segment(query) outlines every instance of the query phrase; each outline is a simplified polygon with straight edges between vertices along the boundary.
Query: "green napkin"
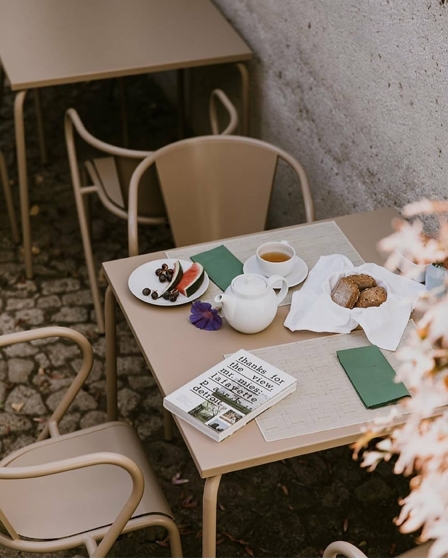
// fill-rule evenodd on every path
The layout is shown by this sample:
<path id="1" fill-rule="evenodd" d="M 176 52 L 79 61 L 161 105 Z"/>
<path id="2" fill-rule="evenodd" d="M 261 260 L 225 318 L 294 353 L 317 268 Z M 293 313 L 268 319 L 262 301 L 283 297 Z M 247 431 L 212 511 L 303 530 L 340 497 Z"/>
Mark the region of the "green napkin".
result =
<path id="1" fill-rule="evenodd" d="M 243 265 L 223 244 L 213 249 L 190 257 L 193 262 L 197 262 L 203 265 L 204 269 L 215 284 L 223 291 L 229 286 L 235 277 L 243 273 Z"/>
<path id="2" fill-rule="evenodd" d="M 395 372 L 385 357 L 377 346 L 367 346 L 363 347 L 337 351 L 338 358 L 354 387 L 364 404 L 368 408 L 377 408 L 393 402 L 403 397 L 410 395 L 403 383 L 394 383 Z"/>

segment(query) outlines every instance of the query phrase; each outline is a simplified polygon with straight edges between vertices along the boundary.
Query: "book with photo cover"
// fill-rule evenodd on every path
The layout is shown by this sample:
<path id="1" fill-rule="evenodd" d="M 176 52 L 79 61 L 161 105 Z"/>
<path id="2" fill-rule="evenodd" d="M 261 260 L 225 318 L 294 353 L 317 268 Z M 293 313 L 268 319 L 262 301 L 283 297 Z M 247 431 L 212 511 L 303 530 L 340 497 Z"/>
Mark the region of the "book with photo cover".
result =
<path id="1" fill-rule="evenodd" d="M 232 434 L 251 420 L 295 390 L 297 383 L 295 378 L 246 351 L 241 349 L 169 395 L 165 397 L 163 403 L 164 407 L 218 442 Z"/>

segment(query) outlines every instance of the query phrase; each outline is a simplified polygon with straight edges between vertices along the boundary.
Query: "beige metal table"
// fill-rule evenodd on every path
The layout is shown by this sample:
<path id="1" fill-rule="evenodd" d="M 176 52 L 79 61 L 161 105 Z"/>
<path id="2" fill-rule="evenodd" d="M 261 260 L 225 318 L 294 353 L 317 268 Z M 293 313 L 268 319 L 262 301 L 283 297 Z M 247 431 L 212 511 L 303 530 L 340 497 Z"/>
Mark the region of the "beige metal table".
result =
<path id="1" fill-rule="evenodd" d="M 120 306 L 163 395 L 168 394 L 223 359 L 223 354 L 232 353 L 242 348 L 249 350 L 318 337 L 323 335 L 306 331 L 292 333 L 282 325 L 290 307 L 280 307 L 275 320 L 266 330 L 254 335 L 246 335 L 236 332 L 227 323 L 217 332 L 202 331 L 193 327 L 189 322 L 189 305 L 169 308 L 148 305 L 134 297 L 128 289 L 128 278 L 134 269 L 146 262 L 166 257 L 163 252 L 106 262 L 104 268 L 109 285 L 106 295 L 106 338 L 108 393 L 108 412 L 110 420 L 116 417 L 116 368 L 114 308 L 116 299 Z M 203 557 L 214 557 L 216 552 L 216 521 L 217 495 L 221 476 L 226 473 L 287 458 L 353 442 L 359 433 L 359 424 L 266 443 L 256 423 L 252 422 L 221 443 L 217 443 L 183 421 L 176 418 L 176 422 L 194 460 L 201 477 L 205 479 L 203 503 Z M 366 262 L 384 263 L 376 248 L 377 241 L 392 232 L 391 221 L 398 213 L 392 209 L 382 210 L 336 218 L 336 223 Z"/>
<path id="2" fill-rule="evenodd" d="M 48 86 L 171 70 L 179 70 L 181 99 L 183 94 L 183 81 L 182 72 L 185 68 L 236 62 L 241 76 L 243 108 L 243 134 L 248 134 L 248 74 L 243 62 L 253 58 L 250 49 L 210 0 L 38 0 L 2 0 L 0 6 L 0 58 L 11 85 L 16 94 L 14 112 L 26 276 L 31 279 L 33 273 L 26 153 L 23 107 L 27 91 Z"/>

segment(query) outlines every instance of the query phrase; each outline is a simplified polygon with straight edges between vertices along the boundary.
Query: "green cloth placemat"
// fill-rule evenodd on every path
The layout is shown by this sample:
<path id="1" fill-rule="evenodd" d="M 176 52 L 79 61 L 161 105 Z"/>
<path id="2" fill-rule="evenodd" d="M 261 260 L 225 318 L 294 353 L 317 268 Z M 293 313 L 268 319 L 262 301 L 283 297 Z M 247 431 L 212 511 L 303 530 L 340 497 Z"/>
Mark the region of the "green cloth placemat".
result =
<path id="1" fill-rule="evenodd" d="M 243 265 L 223 244 L 213 249 L 194 255 L 190 257 L 193 262 L 197 262 L 203 265 L 204 269 L 215 284 L 223 291 L 229 286 L 235 277 L 243 273 Z"/>
<path id="2" fill-rule="evenodd" d="M 404 384 L 394 382 L 395 371 L 377 346 L 362 347 L 337 351 L 337 355 L 340 362 L 354 387 L 364 404 L 368 408 L 377 408 L 393 402 L 403 397 L 410 395 Z"/>

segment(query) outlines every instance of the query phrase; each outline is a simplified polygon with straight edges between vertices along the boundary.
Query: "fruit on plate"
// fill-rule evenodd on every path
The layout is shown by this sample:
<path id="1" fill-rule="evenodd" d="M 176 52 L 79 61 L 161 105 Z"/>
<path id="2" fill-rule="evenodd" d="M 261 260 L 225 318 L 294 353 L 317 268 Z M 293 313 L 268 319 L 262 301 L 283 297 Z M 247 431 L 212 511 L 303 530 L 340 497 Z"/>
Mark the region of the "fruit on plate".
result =
<path id="1" fill-rule="evenodd" d="M 204 271 L 203 266 L 199 263 L 194 263 L 190 268 L 183 272 L 183 276 L 176 286 L 177 290 L 184 296 L 189 297 L 193 295 L 199 288 L 202 283 L 204 275 Z"/>
<path id="2" fill-rule="evenodd" d="M 183 272 L 182 265 L 178 259 L 173 266 L 173 272 L 171 280 L 165 284 L 158 294 L 159 298 L 163 296 L 166 292 L 169 292 L 173 290 L 177 287 L 179 283 L 183 278 L 184 273 Z"/>

